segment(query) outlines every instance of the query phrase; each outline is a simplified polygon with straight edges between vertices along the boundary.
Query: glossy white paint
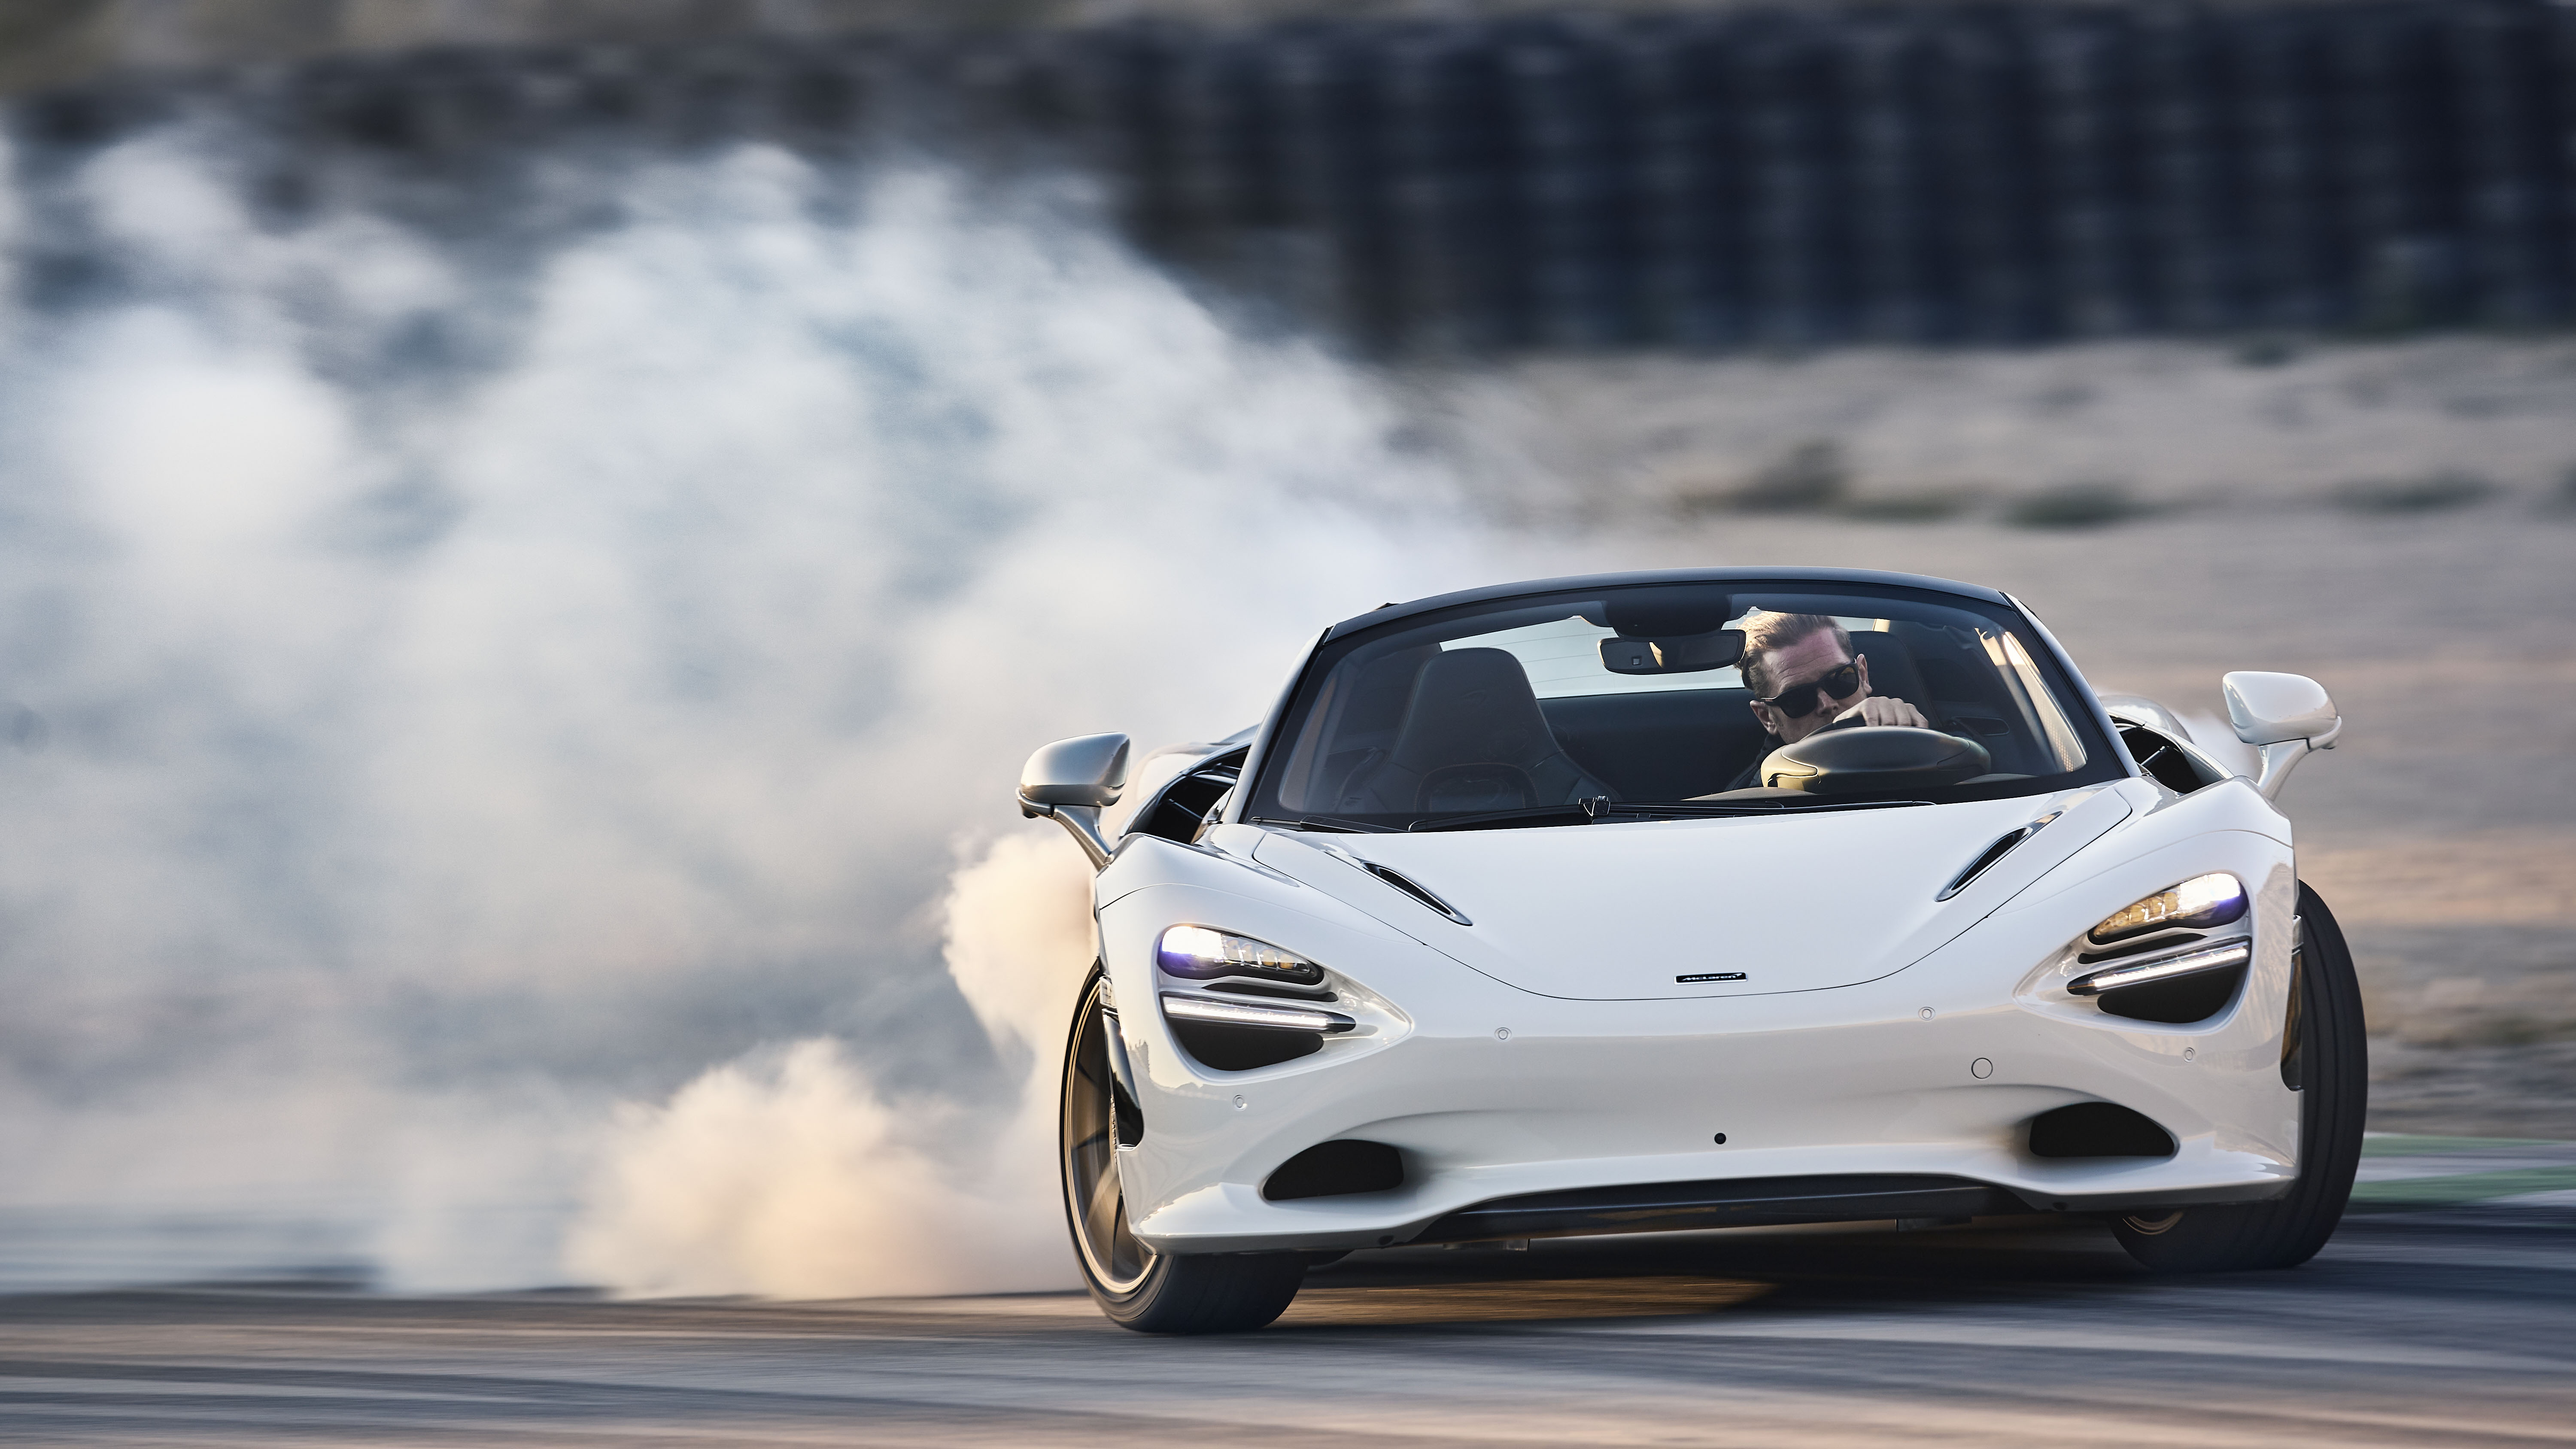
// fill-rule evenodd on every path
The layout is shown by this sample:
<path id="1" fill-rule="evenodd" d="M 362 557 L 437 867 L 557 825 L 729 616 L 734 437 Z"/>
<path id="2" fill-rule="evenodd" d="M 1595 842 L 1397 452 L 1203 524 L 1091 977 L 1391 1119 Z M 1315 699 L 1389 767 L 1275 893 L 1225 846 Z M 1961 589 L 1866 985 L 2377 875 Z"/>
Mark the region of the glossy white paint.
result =
<path id="1" fill-rule="evenodd" d="M 2309 740 L 2324 748 L 2340 728 L 2340 717 L 2324 687 L 2304 675 L 2240 670 L 2223 675 L 2222 690 L 2236 733 L 2243 742 L 2259 746 L 2294 740 Z"/>
<path id="2" fill-rule="evenodd" d="M 1447 1211 L 1500 1196 L 1565 1188 L 1823 1173 L 1947 1172 L 2008 1187 L 2035 1203 L 2100 1208 L 2178 1192 L 2260 1196 L 2295 1175 L 2297 1099 L 2278 1079 L 2296 885 L 2288 824 L 2252 786 L 2236 780 L 2183 797 L 2135 778 L 2056 796 L 1794 818 L 1621 824 L 1408 836 L 1312 835 L 1227 824 L 1197 847 L 1131 836 L 1098 879 L 1100 946 L 1122 1003 L 1149 1003 L 1166 987 L 1151 952 L 1163 927 L 1189 921 L 1263 938 L 1323 964 L 1359 1029 L 1306 1058 L 1250 1073 L 1212 1072 L 1183 1056 L 1157 1011 L 1121 1012 L 1148 1130 L 1120 1164 L 1136 1231 L 1164 1251 L 1343 1248 L 1401 1241 Z M 2138 897 L 2208 870 L 2232 870 L 2254 891 L 2255 966 L 2236 1006 L 2210 1021 L 2179 1028 L 2110 1017 L 2063 990 L 2072 938 Z M 2022 1148 L 2021 1125 L 2048 1108 L 2096 1098 L 2125 1104 L 2166 1124 L 2183 1146 L 2170 1161 L 2034 1159 Z M 1258 1186 L 1288 1156 L 1335 1136 L 1390 1142 L 1406 1154 L 1409 1181 L 1392 1193 L 1268 1203 Z M 2053 810 L 2065 812 L 1949 903 L 1931 898 L 1996 835 Z M 1461 927 L 1359 868 L 1355 858 L 1389 863 L 1454 902 L 1477 924 Z M 1690 987 L 1668 979 L 1710 959 L 1743 965 L 1748 982 Z"/>
<path id="3" fill-rule="evenodd" d="M 1021 800 L 1042 805 L 1105 807 L 1116 803 L 1126 783 L 1131 745 L 1125 734 L 1110 733 L 1059 740 L 1039 748 L 1025 761 L 1018 788 Z"/>
<path id="4" fill-rule="evenodd" d="M 2297 763 L 2312 751 L 2333 749 L 2343 723 L 2324 687 L 2303 675 L 2242 671 L 2224 675 L 2221 688 L 2236 732 L 2244 742 L 2258 746 L 2261 765 L 2256 787 L 2267 800 L 2276 799 Z"/>
<path id="5" fill-rule="evenodd" d="M 1485 975 L 1541 996 L 1617 1000 L 1768 994 L 1845 986 L 1900 970 L 1966 928 L 1999 901 L 2118 822 L 2133 808 L 2116 790 L 2093 790 L 2069 795 L 1774 818 L 1729 818 L 1411 835 L 1327 836 L 1263 832 L 1251 854 L 1262 863 L 1359 905 Z M 1999 836 L 2050 813 L 2058 817 L 1948 902 L 1935 898 Z M 1476 924 L 1458 926 L 1352 863 L 1353 858 L 1389 865 L 1457 907 Z M 1739 972 L 1741 982 L 1682 982 L 1678 977 Z"/>
<path id="6" fill-rule="evenodd" d="M 2196 743 L 2186 725 L 2171 711 L 2152 699 L 2132 694 L 2107 693 L 2098 696 L 2099 701 L 2115 720 L 2142 726 L 2188 745 Z"/>

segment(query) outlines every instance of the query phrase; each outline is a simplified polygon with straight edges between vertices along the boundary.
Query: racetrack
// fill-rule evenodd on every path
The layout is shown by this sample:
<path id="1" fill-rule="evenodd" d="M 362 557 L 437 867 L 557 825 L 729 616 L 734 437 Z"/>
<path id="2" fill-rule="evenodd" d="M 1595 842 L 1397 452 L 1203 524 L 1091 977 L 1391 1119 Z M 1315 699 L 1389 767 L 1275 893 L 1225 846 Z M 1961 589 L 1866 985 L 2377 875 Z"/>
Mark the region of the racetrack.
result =
<path id="1" fill-rule="evenodd" d="M 0 412 L 66 422 L 64 463 L 11 432 L 0 489 L 61 526 L 11 516 L 14 664 L 0 691 L 8 849 L 0 881 L 0 1439 L 48 1442 L 1257 1440 L 1296 1437 L 1782 1442 L 2566 1438 L 2576 1154 L 2513 1143 L 2400 1143 L 2370 1162 L 2363 1217 L 2305 1271 L 2200 1283 L 2144 1279 L 2092 1225 L 1801 1233 L 1362 1256 L 1328 1271 L 1277 1330 L 1229 1342 L 1146 1343 L 1061 1296 L 895 1302 L 611 1301 L 586 1291 L 423 1298 L 423 1287 L 612 1283 L 664 1291 L 937 1292 L 1070 1281 L 1045 1188 L 1007 1195 L 901 1154 L 879 1094 L 956 1157 L 994 1138 L 1015 1060 L 934 940 L 952 832 L 1021 829 L 1069 863 L 1067 843 L 1009 807 L 1009 768 L 1039 739 L 1090 728 L 1199 739 L 1243 725 L 1275 689 L 1197 674 L 1473 566 L 1496 578 L 1624 567 L 1808 562 L 1917 570 L 2011 587 L 2051 622 L 2094 681 L 2211 717 L 2221 669 L 2298 669 L 2328 684 L 2351 727 L 2290 784 L 2302 871 L 2344 919 L 2370 1005 L 2376 1129 L 2576 1139 L 2576 356 L 2562 340 L 2317 347 L 2123 344 L 1994 353 L 1483 363 L 1391 437 L 1328 376 L 1243 385 L 1174 361 L 1150 277 L 1018 295 L 981 266 L 954 293 L 903 286 L 904 347 L 816 350 L 812 394 L 745 362 L 799 356 L 856 271 L 742 268 L 752 256 L 829 258 L 869 228 L 781 226 L 771 173 L 673 162 L 717 215 L 595 237 L 562 197 L 467 224 L 457 253 L 427 231 L 316 228 L 248 171 L 236 226 L 229 173 L 166 149 L 129 153 L 62 199 L 0 194 L 35 279 L 121 226 L 134 253 L 59 298 L 0 373 L 95 391 Z M 655 1112 L 701 1082 L 746 1083 L 778 1137 L 721 1120 L 628 1192 L 597 1167 L 615 1103 Z M 524 231 L 527 252 L 631 277 L 634 313 L 576 307 L 571 351 L 483 344 L 558 315 L 491 269 Z M 1853 497 L 1787 513 L 1727 512 L 1727 490 L 1810 445 L 1849 460 Z M 574 1229 L 636 1202 L 712 1227 L 599 1266 L 563 1251 Z M 1528 466 L 1467 477 L 1454 528 L 1414 497 L 1414 454 L 1458 435 Z M 772 1067 L 804 1037 L 840 1042 L 859 1080 L 805 1115 Z M 976 416 L 1026 374 L 1039 430 L 1009 430 L 986 497 L 984 448 L 915 422 Z M 487 473 L 550 482 L 544 515 L 449 543 Z M 1246 571 L 1192 596 L 1162 547 L 1259 525 Z M 205 316 L 204 357 L 118 325 L 127 305 Z M 2097 486 L 2121 508 L 2037 528 L 2016 503 Z M 369 257 L 400 263 L 343 325 L 304 276 L 380 277 Z M 859 1260 L 968 1261 L 891 1286 L 824 1261 L 851 1242 Z M 800 569 L 823 599 L 850 580 L 901 580 L 871 609 L 803 603 Z M 952 232 L 918 220 L 885 231 L 908 253 L 945 251 Z M 1104 363 L 1047 365 L 1054 315 Z M 1138 610 L 1186 601 L 1205 629 L 1139 628 Z M 1242 432 L 1247 464 L 1210 471 L 1202 444 Z M 2403 1159 L 2444 1154 L 2475 1200 Z M 740 535 L 656 501 L 703 497 Z M 632 381 L 665 346 L 706 361 Z M 423 623 L 416 659 L 370 620 Z M 979 1217 L 1018 1203 L 1019 1242 Z"/>
<path id="2" fill-rule="evenodd" d="M 833 1303 L 609 1302 L 572 1294 L 407 1300 L 283 1285 L 0 1299 L 0 1439 L 45 1443 L 984 1444 L 1745 1444 L 2532 1444 L 2576 1440 L 2576 1217 L 2557 1207 L 2457 1207 L 2358 1213 L 2314 1263 L 2292 1272 L 2159 1280 L 2134 1269 L 2103 1228 L 2028 1220 L 1899 1235 L 1877 1227 L 1538 1243 L 1531 1251 L 1463 1250 L 1364 1255 L 1318 1273 L 1283 1323 L 1248 1337 L 1156 1341 L 1115 1329 L 1075 1295 Z"/>
<path id="3" fill-rule="evenodd" d="M 2168 1281 L 2141 1274 L 2098 1226 L 2009 1223 L 1900 1235 L 1879 1228 L 1537 1244 L 1532 1251 L 1364 1254 L 1319 1274 L 1280 1326 L 1246 1338 L 1154 1342 L 1114 1329 L 1077 1296 L 820 1303 L 612 1302 L 577 1293 L 410 1299 L 346 1290 L 362 1270 L 280 1285 L 0 1297 L 0 1441 L 53 1443 L 1330 1443 L 1995 1444 L 2561 1443 L 2576 1440 L 2576 1146 L 2377 1136 L 2367 1146 L 2356 1213 L 2316 1262 L 2293 1272 Z M 2266 576 L 2262 530 L 2205 537 L 2190 517 L 2139 523 L 2085 541 L 2172 561 L 2139 610 L 2136 579 L 2087 578 L 2065 539 L 1981 529 L 1895 530 L 1801 523 L 1770 546 L 1837 561 L 1933 567 L 2022 589 L 2108 686 L 2171 685 L 2177 704 L 2208 709 L 2222 667 L 2307 667 L 2332 684 L 2354 722 L 2347 746 L 2303 767 L 2290 796 L 2308 867 L 2346 916 L 2373 996 L 2374 1126 L 2565 1139 L 2576 1099 L 2571 1007 L 2567 724 L 2576 707 L 2563 639 L 2566 521 L 2497 509 L 2418 528 L 2313 513 L 2263 521 L 2318 546 Z M 69 1212 L 0 1215 L 0 1285 L 126 1282 L 332 1258 L 332 1238 L 287 1223 L 157 1222 Z M 2427 835 L 2450 852 L 2407 891 L 2382 862 L 2423 859 Z M 2461 681 L 2494 683 L 2496 709 L 2446 713 Z M 2436 657 L 2445 616 L 2476 646 Z"/>

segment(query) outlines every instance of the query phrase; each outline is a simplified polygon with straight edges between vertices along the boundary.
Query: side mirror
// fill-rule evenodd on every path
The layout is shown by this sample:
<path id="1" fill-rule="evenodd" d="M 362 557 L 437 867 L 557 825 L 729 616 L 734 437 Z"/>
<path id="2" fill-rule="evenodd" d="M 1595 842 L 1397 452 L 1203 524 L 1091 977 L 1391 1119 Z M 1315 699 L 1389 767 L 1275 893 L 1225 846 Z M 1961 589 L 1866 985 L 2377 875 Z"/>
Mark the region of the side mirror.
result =
<path id="1" fill-rule="evenodd" d="M 1025 763 L 1016 794 L 1023 817 L 1053 817 L 1069 831 L 1097 869 L 1104 867 L 1113 853 L 1098 825 L 1100 809 L 1116 803 L 1126 782 L 1130 745 L 1127 735 L 1111 733 L 1060 740 L 1038 749 Z"/>
<path id="2" fill-rule="evenodd" d="M 2293 766 L 2310 751 L 2334 748 L 2343 723 L 2327 691 L 2313 679 L 2294 674 L 2241 671 L 2224 675 L 2221 687 L 2237 737 L 2260 750 L 2261 774 L 2255 784 L 2267 800 L 2276 798 Z"/>

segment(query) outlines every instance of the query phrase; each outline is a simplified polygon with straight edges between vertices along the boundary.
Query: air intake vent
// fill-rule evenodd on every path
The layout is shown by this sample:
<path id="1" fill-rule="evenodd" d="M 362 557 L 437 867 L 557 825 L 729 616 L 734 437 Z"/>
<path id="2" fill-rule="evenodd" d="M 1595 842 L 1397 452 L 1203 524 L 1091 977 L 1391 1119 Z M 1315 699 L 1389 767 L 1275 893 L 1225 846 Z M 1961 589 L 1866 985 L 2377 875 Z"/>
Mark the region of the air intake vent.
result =
<path id="1" fill-rule="evenodd" d="M 2030 1121 L 2029 1150 L 2035 1156 L 2046 1158 L 2169 1158 L 2178 1150 L 2175 1138 L 2155 1121 L 2131 1109 L 2110 1103 L 2097 1101 L 2075 1104 L 2044 1113 Z"/>
<path id="2" fill-rule="evenodd" d="M 1270 1175 L 1261 1189 L 1265 1200 L 1280 1201 L 1387 1191 L 1403 1186 L 1404 1172 L 1400 1152 L 1386 1144 L 1357 1140 L 1337 1140 L 1318 1144 L 1295 1155 Z"/>
<path id="3" fill-rule="evenodd" d="M 1321 1034 L 1263 1029 L 1174 1019 L 1171 1024 L 1175 1040 L 1194 1061 L 1215 1071 L 1252 1071 L 1320 1052 L 1324 1040 Z"/>
<path id="4" fill-rule="evenodd" d="M 2222 1013 L 2235 999 L 2247 972 L 2241 967 L 2107 991 L 2098 998 L 2101 1010 L 2108 1015 L 2169 1025 L 2187 1025 L 2207 1020 Z"/>

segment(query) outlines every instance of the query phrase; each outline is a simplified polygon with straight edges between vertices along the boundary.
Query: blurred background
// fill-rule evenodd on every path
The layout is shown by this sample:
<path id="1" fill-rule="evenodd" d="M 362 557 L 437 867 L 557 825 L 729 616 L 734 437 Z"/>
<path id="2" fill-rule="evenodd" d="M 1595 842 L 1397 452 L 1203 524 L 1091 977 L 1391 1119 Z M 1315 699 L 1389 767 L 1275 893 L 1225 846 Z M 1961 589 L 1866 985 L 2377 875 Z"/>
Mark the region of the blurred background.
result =
<path id="1" fill-rule="evenodd" d="M 1073 166 L 1104 183 L 1121 231 L 1156 256 L 1379 353 L 1475 355 L 1522 347 L 1809 347 L 1840 342 L 1989 343 L 2285 329 L 2379 335 L 2442 327 L 2532 329 L 2570 317 L 2565 8 L 2533 0 L 2311 3 L 1649 4 L 1575 14 L 1507 4 L 823 0 L 607 4 L 549 0 L 15 0 L 0 78 L 23 94 L 27 145 L 75 149 L 197 107 L 230 111 L 284 148 L 268 184 L 309 204 L 390 172 L 460 180 L 537 149 L 603 141 L 677 149 L 763 140 L 831 156 L 900 138 L 1000 164 Z"/>
<path id="2" fill-rule="evenodd" d="M 1026 750 L 1072 732 L 1213 739 L 1254 719 L 1314 628 L 1382 601 L 1509 577 L 1712 562 L 1876 566 L 1996 583 L 2031 603 L 2101 686 L 2157 695 L 2226 749 L 2215 681 L 2233 667 L 2313 673 L 2346 710 L 2346 742 L 2290 786 L 2304 874 L 2344 916 L 2370 994 L 2379 1129 L 2576 1138 L 2576 9 L 2534 0 L 1517 5 L 1055 0 L 0 0 L 0 1155 L 0 1284 L 295 1270 L 430 1289 L 579 1281 L 638 1291 L 917 1292 L 1067 1282 L 1034 1115 L 1083 943 L 1078 860 L 1006 803 Z"/>

